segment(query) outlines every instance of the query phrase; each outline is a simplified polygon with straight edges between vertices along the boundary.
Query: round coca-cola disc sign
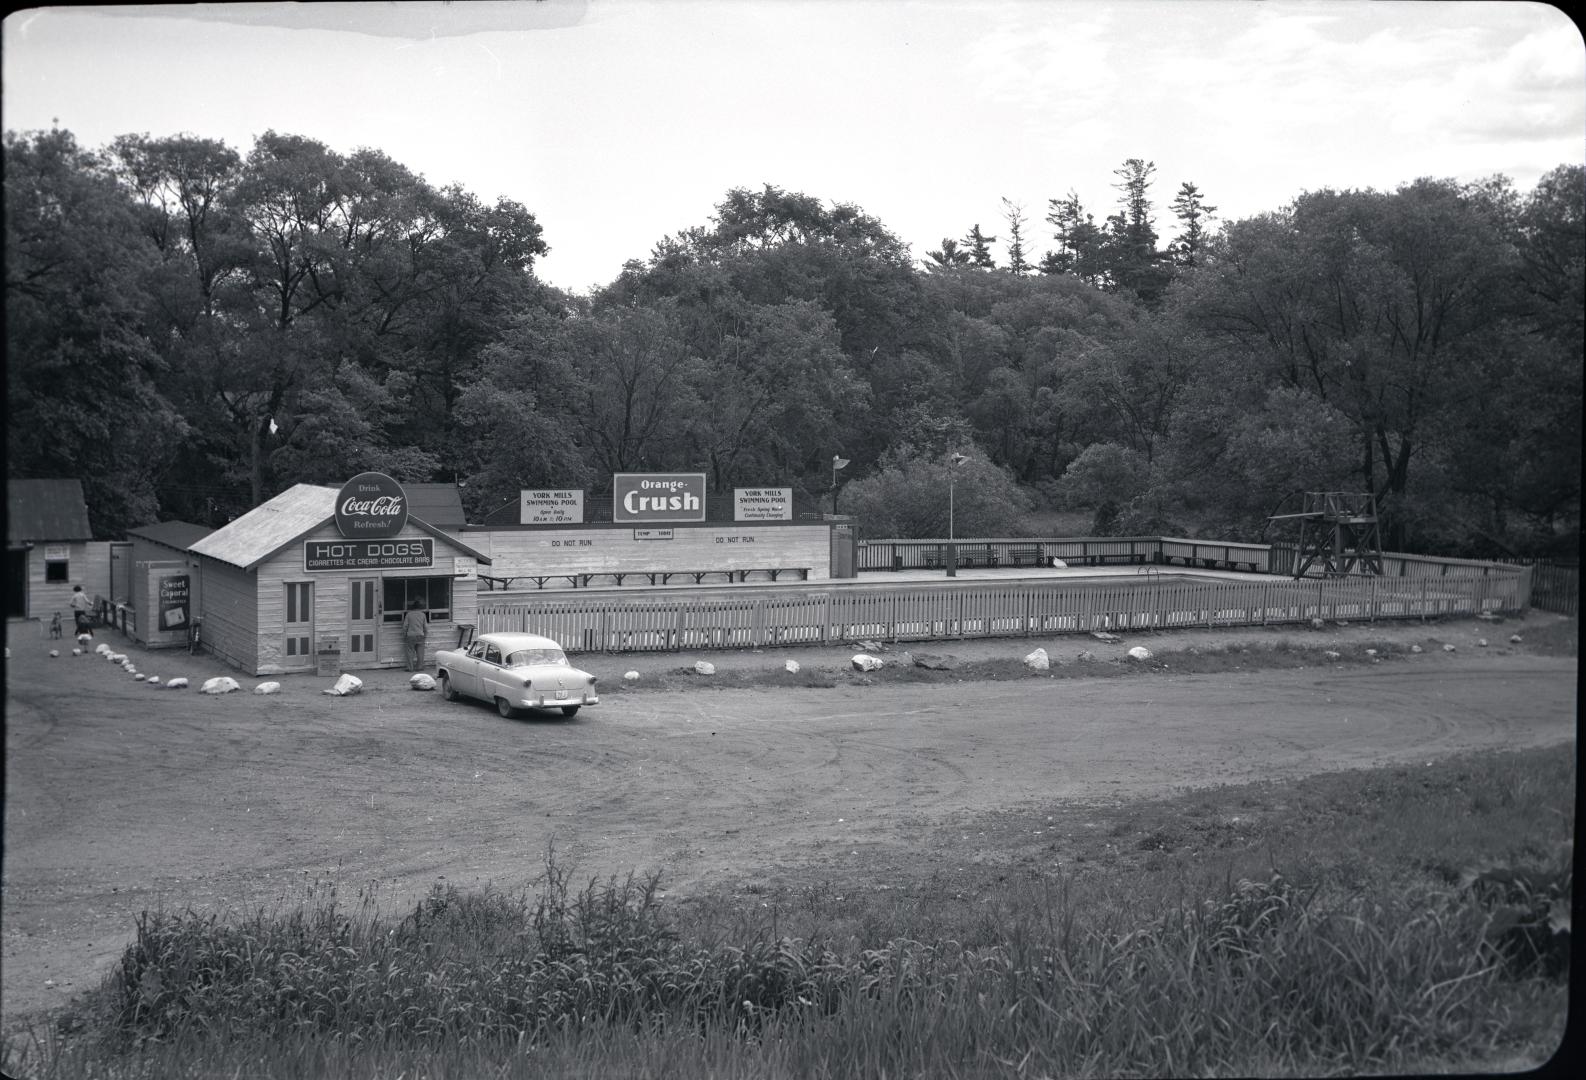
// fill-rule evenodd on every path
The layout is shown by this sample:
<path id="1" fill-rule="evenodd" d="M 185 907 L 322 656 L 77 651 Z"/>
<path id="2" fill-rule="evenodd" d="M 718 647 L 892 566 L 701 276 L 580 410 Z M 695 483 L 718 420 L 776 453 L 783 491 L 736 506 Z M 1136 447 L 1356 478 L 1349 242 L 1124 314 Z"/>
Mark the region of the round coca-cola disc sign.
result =
<path id="1" fill-rule="evenodd" d="M 405 492 L 399 483 L 387 475 L 376 472 L 365 472 L 351 479 L 339 491 L 335 511 L 336 525 L 342 536 L 351 539 L 382 539 L 396 536 L 408 521 L 408 500 Z"/>

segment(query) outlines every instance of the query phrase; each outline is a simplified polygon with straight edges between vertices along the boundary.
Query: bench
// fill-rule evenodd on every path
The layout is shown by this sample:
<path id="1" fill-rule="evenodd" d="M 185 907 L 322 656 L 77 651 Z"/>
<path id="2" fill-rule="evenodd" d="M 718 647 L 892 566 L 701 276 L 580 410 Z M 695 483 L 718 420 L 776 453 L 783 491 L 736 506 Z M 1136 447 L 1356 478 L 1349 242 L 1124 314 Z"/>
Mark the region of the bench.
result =
<path id="1" fill-rule="evenodd" d="M 1015 544 L 1010 547 L 1010 558 L 1014 566 L 1036 566 L 1045 564 L 1044 546 L 1040 544 Z"/>
<path id="2" fill-rule="evenodd" d="M 997 553 L 991 545 L 962 545 L 957 548 L 956 564 L 958 568 L 973 568 L 977 566 L 989 568 L 996 567 L 999 563 Z M 934 569 L 942 568 L 945 564 L 945 551 L 947 544 L 924 550 L 924 559 L 927 568 Z"/>

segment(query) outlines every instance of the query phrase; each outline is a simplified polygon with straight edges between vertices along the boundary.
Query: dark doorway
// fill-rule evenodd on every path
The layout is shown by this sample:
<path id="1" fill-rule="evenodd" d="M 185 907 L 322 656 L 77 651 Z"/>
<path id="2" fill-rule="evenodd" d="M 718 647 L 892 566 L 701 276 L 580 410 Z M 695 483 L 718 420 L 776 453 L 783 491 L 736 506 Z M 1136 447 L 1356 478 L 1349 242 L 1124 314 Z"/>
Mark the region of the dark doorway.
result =
<path id="1" fill-rule="evenodd" d="M 12 549 L 7 551 L 6 598 L 6 618 L 26 618 L 28 613 L 27 594 L 27 583 L 28 551 L 24 549 Z"/>

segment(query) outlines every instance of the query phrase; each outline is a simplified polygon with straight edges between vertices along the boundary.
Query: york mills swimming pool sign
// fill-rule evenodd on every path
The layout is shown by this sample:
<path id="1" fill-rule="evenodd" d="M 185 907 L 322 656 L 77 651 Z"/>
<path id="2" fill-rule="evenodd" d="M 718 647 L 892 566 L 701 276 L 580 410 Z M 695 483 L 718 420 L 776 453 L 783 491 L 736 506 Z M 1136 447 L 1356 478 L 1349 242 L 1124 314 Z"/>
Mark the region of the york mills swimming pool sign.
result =
<path id="1" fill-rule="evenodd" d="M 668 474 L 620 474 L 613 475 L 613 521 L 619 523 L 640 523 L 674 521 L 705 521 L 706 476 L 702 473 Z"/>

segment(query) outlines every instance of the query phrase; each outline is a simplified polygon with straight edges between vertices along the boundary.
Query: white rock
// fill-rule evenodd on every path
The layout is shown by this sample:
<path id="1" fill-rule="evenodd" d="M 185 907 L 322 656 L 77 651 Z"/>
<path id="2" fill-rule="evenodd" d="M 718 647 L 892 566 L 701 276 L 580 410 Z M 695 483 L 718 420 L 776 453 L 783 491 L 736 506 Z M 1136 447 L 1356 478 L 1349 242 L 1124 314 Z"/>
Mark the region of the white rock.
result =
<path id="1" fill-rule="evenodd" d="M 361 680 L 350 674 L 342 674 L 332 688 L 323 691 L 324 694 L 335 696 L 345 696 L 358 693 L 363 685 Z"/>
<path id="2" fill-rule="evenodd" d="M 71 651 L 73 656 L 83 655 L 83 649 L 79 648 L 75 648 Z"/>
<path id="3" fill-rule="evenodd" d="M 629 670 L 623 674 L 623 679 L 628 682 L 632 682 L 637 681 L 640 677 L 640 673 L 635 670 Z"/>
<path id="4" fill-rule="evenodd" d="M 223 694 L 232 692 L 240 689 L 240 685 L 235 679 L 225 676 L 210 678 L 200 687 L 201 693 L 212 694 Z"/>
<path id="5" fill-rule="evenodd" d="M 1366 655 L 1370 657 L 1376 657 L 1379 651 L 1373 648 L 1369 648 L 1365 650 Z"/>
<path id="6" fill-rule="evenodd" d="M 1050 566 L 1054 568 L 1067 568 L 1068 564 L 1063 560 L 1056 557 L 1051 557 L 1049 563 Z"/>
<path id="7" fill-rule="evenodd" d="M 715 674 L 716 669 L 713 663 L 706 661 L 697 661 L 694 665 L 694 672 L 699 675 L 703 675 L 707 676 Z"/>
<path id="8" fill-rule="evenodd" d="M 409 680 L 410 689 L 417 691 L 432 691 L 436 689 L 436 680 L 431 676 L 426 673 L 416 673 Z"/>
<path id="9" fill-rule="evenodd" d="M 51 658 L 58 658 L 60 654 L 59 650 L 50 650 L 48 654 Z"/>
<path id="10" fill-rule="evenodd" d="M 186 688 L 189 684 L 188 679 L 184 677 L 173 677 L 165 683 L 166 687 L 170 689 L 177 689 Z"/>
<path id="11" fill-rule="evenodd" d="M 162 684 L 160 679 L 155 676 L 150 676 L 146 681 L 146 685 L 156 687 L 160 687 Z"/>
<path id="12" fill-rule="evenodd" d="M 1414 654 L 1420 654 L 1424 652 L 1423 648 L 1418 645 L 1411 645 L 1410 652 Z"/>
<path id="13" fill-rule="evenodd" d="M 1325 621 L 1319 617 L 1313 617 L 1309 622 L 1310 628 L 1319 630 L 1325 628 Z"/>
<path id="14" fill-rule="evenodd" d="M 1152 655 L 1150 651 L 1142 646 L 1137 646 L 1128 650 L 1128 656 L 1135 660 L 1142 661 L 1151 659 Z"/>
<path id="15" fill-rule="evenodd" d="M 281 684 L 277 681 L 267 681 L 257 685 L 253 690 L 253 694 L 264 695 L 278 694 L 281 690 Z"/>
<path id="16" fill-rule="evenodd" d="M 1520 634 L 1514 634 L 1509 639 L 1510 644 L 1521 644 L 1523 640 Z"/>
<path id="17" fill-rule="evenodd" d="M 1455 652 L 1456 648 L 1453 644 L 1449 643 L 1443 645 L 1443 651 L 1448 652 Z"/>
<path id="18" fill-rule="evenodd" d="M 852 666 L 857 670 L 865 672 L 877 671 L 883 667 L 883 661 L 876 657 L 863 653 L 853 655 L 851 659 Z"/>
<path id="19" fill-rule="evenodd" d="M 796 660 L 790 659 L 785 662 L 784 669 L 791 674 L 795 674 L 799 672 L 800 668 L 800 664 Z"/>
<path id="20" fill-rule="evenodd" d="M 1486 638 L 1482 638 L 1477 641 L 1478 647 L 1488 647 L 1488 642 Z"/>
<path id="21" fill-rule="evenodd" d="M 111 650 L 107 643 L 99 643 L 93 651 L 97 654 L 102 655 L 110 654 Z"/>
<path id="22" fill-rule="evenodd" d="M 136 674 L 134 677 L 134 681 L 145 681 L 147 677 L 142 674 Z"/>
<path id="23" fill-rule="evenodd" d="M 1028 667 L 1034 670 L 1048 670 L 1050 666 L 1050 659 L 1044 648 L 1038 648 L 1023 657 L 1023 663 Z"/>

